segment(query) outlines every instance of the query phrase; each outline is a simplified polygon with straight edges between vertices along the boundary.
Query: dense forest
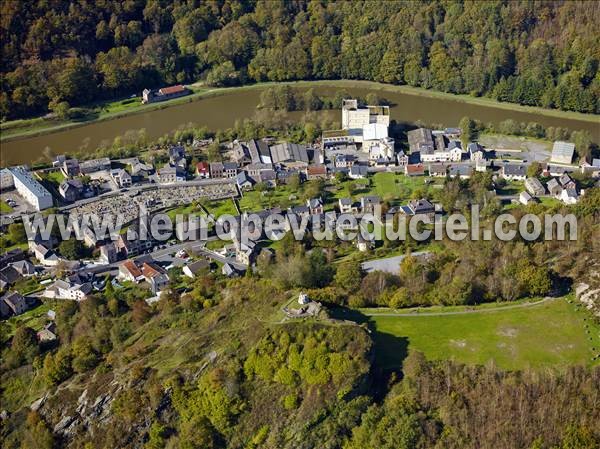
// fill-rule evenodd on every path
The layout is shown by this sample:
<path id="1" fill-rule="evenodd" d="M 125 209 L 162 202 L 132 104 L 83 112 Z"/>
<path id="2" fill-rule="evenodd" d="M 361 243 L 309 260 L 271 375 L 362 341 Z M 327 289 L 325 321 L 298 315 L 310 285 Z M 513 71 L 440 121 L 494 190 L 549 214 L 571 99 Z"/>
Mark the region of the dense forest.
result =
<path id="1" fill-rule="evenodd" d="M 597 25 L 600 21 L 600 3 L 592 1 L 584 2 L 501 1 L 485 2 L 391 2 L 261 1 L 227 0 L 204 2 L 197 0 L 129 0 L 118 2 L 96 0 L 3 1 L 1 8 L 2 70 L 0 116 L 6 119 L 19 118 L 139 93 L 145 87 L 201 81 L 218 86 L 270 80 L 275 81 L 306 79 L 361 79 L 423 87 L 449 92 L 488 96 L 503 101 L 591 113 L 600 113 L 600 43 Z"/>

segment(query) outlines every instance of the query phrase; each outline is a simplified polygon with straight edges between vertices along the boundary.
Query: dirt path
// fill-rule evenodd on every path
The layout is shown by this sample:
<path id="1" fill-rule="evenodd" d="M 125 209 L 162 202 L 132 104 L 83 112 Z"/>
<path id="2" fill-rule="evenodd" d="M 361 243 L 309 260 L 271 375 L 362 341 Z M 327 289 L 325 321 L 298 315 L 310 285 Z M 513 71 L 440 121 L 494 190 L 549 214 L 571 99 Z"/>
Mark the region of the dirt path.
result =
<path id="1" fill-rule="evenodd" d="M 361 313 L 367 316 L 374 317 L 383 316 L 406 317 L 421 317 L 442 316 L 459 315 L 483 313 L 494 312 L 499 312 L 509 310 L 531 307 L 555 300 L 560 298 L 545 297 L 539 301 L 492 308 L 483 308 L 472 310 L 467 310 L 447 312 L 422 313 L 417 311 L 408 313 L 398 312 L 386 312 L 382 313 L 374 312 L 369 312 L 361 309 Z"/>

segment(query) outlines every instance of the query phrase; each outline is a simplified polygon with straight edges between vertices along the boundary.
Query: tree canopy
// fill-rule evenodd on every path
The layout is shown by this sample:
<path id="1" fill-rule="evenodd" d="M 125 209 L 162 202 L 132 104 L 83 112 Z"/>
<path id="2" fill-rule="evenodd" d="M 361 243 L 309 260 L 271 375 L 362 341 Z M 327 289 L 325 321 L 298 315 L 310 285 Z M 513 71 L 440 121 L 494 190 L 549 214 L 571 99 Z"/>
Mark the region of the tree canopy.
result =
<path id="1" fill-rule="evenodd" d="M 143 88 L 202 80 L 212 85 L 223 86 L 256 81 L 281 81 L 303 79 L 361 79 L 431 88 L 447 92 L 489 96 L 502 101 L 591 113 L 600 112 L 600 79 L 598 72 L 600 5 L 596 2 L 454 2 L 345 2 L 335 1 L 257 2 L 226 0 L 212 2 L 147 0 L 120 2 L 81 1 L 77 2 L 2 2 L 2 51 L 0 117 L 19 118 L 52 111 L 64 116 L 69 107 L 140 92 Z"/>

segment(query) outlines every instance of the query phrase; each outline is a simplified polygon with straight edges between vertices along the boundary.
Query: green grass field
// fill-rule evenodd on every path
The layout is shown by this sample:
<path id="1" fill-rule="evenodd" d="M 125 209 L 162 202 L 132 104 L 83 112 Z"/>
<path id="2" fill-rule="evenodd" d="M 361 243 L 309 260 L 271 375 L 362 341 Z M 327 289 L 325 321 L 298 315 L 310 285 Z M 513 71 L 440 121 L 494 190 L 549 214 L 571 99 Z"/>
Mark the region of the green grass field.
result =
<path id="1" fill-rule="evenodd" d="M 550 302 L 519 309 L 497 310 L 488 307 L 486 312 L 460 315 L 400 317 L 388 316 L 370 316 L 375 328 L 376 358 L 381 366 L 388 368 L 399 367 L 407 348 L 421 351 L 430 359 L 450 359 L 469 364 L 485 364 L 492 361 L 501 368 L 511 370 L 527 368 L 541 369 L 548 368 L 559 368 L 574 364 L 588 365 L 600 363 L 600 358 L 593 362 L 592 357 L 600 352 L 600 326 L 592 322 L 590 314 L 561 298 Z"/>
<path id="2" fill-rule="evenodd" d="M 387 172 L 380 172 L 375 174 L 368 179 L 348 180 L 337 186 L 337 190 L 333 194 L 333 198 L 337 201 L 339 198 L 352 196 L 353 200 L 359 200 L 361 196 L 370 195 L 377 195 L 383 200 L 388 201 L 394 204 L 399 204 L 415 198 L 424 196 L 435 183 L 443 182 L 443 180 L 428 183 L 429 178 L 423 176 L 417 177 L 409 177 L 402 174 L 398 174 Z M 353 195 L 350 195 L 350 189 L 351 185 L 355 187 Z"/>

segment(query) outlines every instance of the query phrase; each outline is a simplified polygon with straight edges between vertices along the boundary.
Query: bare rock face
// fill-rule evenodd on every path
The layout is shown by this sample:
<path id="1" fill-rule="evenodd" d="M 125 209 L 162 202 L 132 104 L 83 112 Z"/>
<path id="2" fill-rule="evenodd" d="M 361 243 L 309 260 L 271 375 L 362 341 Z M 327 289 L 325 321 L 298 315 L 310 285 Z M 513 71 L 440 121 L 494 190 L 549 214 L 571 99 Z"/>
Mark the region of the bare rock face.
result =
<path id="1" fill-rule="evenodd" d="M 48 394 L 45 394 L 45 395 L 35 401 L 30 405 L 30 409 L 33 411 L 37 411 L 43 406 L 46 401 L 48 397 Z"/>
<path id="2" fill-rule="evenodd" d="M 580 282 L 575 287 L 575 297 L 584 304 L 586 308 L 592 312 L 596 317 L 600 318 L 600 271 L 596 270 L 594 267 L 586 278 Z"/>

